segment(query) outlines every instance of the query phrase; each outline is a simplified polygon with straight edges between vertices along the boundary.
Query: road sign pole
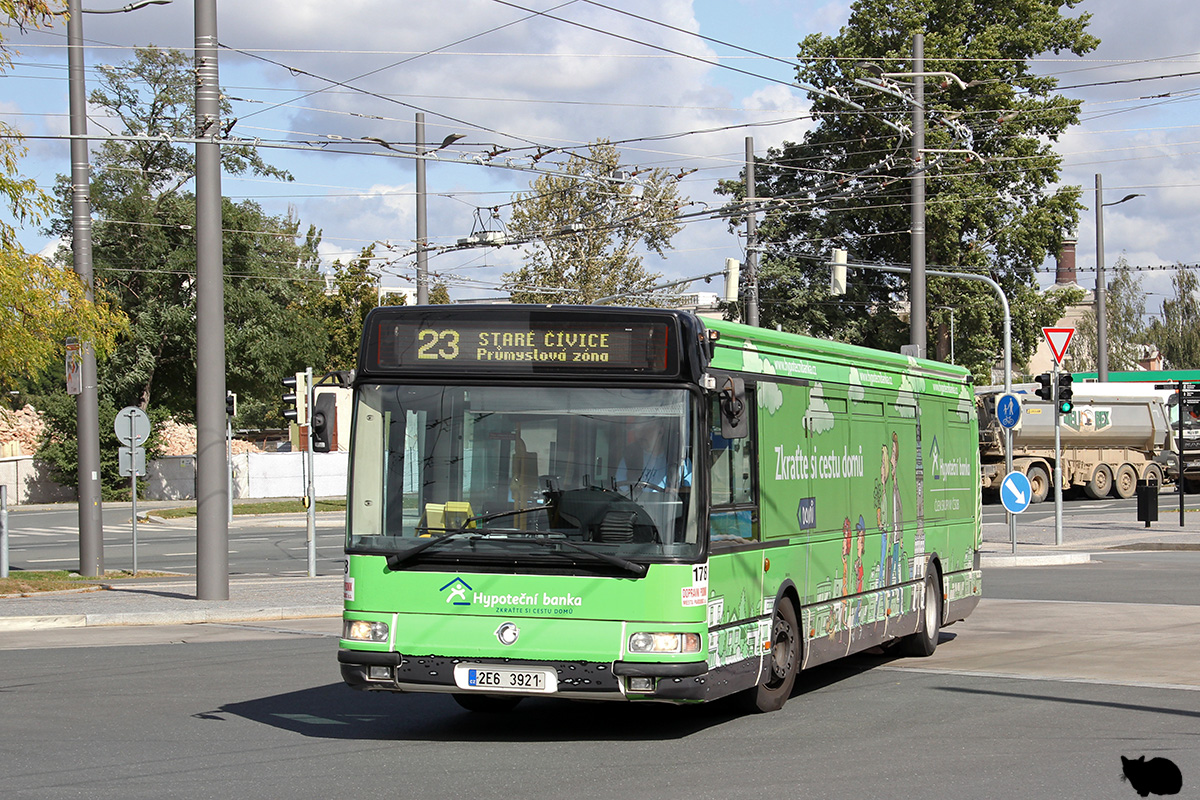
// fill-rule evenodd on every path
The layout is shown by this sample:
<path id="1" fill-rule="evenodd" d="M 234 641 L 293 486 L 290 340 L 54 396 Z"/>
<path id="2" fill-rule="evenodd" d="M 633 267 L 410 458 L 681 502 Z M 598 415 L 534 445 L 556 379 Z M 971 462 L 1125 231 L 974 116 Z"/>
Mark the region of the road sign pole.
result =
<path id="1" fill-rule="evenodd" d="M 1184 393 L 1184 385 L 1182 381 L 1177 384 L 1178 432 L 1178 450 L 1177 454 L 1178 464 L 1178 471 L 1177 490 L 1179 494 L 1180 524 L 1181 528 L 1185 526 L 1185 487 L 1184 468 L 1185 464 L 1184 453 L 1184 416 L 1185 412 Z"/>
<path id="2" fill-rule="evenodd" d="M 1059 368 L 1056 362 L 1053 373 L 1054 452 L 1055 456 L 1054 481 L 1055 485 L 1055 544 L 1059 546 L 1063 545 L 1062 488 L 1062 461 L 1061 438 L 1061 417 L 1058 406 L 1058 378 Z"/>

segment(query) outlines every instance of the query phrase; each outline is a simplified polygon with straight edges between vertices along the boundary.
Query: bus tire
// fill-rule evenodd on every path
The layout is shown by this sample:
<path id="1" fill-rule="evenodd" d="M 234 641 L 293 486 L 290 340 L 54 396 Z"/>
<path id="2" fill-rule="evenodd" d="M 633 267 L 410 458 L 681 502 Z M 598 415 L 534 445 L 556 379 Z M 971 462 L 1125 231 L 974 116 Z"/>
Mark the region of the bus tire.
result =
<path id="1" fill-rule="evenodd" d="M 1113 476 L 1109 467 L 1105 464 L 1101 464 L 1096 466 L 1091 478 L 1085 486 L 1085 490 L 1089 497 L 1093 499 L 1102 499 L 1108 496 L 1113 484 Z"/>
<path id="2" fill-rule="evenodd" d="M 792 692 L 801 661 L 801 631 L 794 606 L 790 599 L 782 598 L 776 603 L 771 632 L 771 648 L 767 656 L 767 672 L 758 685 L 749 691 L 750 710 L 757 712 L 777 711 L 783 707 Z"/>
<path id="3" fill-rule="evenodd" d="M 936 567 L 930 565 L 924 584 L 924 594 L 920 625 L 917 632 L 903 638 L 900 644 L 900 650 L 905 656 L 927 657 L 933 654 L 937 646 L 942 622 L 942 595 L 940 587 L 940 576 Z"/>
<path id="4" fill-rule="evenodd" d="M 513 710 L 521 700 L 522 696 L 473 694 L 453 694 L 453 699 L 465 710 L 477 713 L 503 713 Z"/>
<path id="5" fill-rule="evenodd" d="M 1039 503 L 1044 501 L 1047 497 L 1050 490 L 1051 482 L 1049 474 L 1046 468 L 1040 464 L 1031 464 L 1026 471 L 1026 476 L 1030 483 L 1032 493 L 1030 503 Z"/>
<path id="6" fill-rule="evenodd" d="M 1123 499 L 1127 499 L 1133 497 L 1136 492 L 1138 478 L 1136 469 L 1130 464 L 1123 464 L 1118 470 L 1114 482 L 1114 491 L 1117 497 Z"/>

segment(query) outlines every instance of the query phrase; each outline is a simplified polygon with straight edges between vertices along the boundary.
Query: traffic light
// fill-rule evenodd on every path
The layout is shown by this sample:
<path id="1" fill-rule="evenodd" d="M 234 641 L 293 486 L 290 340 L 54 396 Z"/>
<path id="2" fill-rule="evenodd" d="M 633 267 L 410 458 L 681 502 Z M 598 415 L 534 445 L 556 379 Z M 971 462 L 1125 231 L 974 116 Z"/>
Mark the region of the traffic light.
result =
<path id="1" fill-rule="evenodd" d="M 1058 375 L 1057 397 L 1058 409 L 1058 413 L 1065 415 L 1070 414 L 1073 409 L 1073 404 L 1072 400 L 1073 392 L 1072 386 L 1073 382 L 1073 374 L 1068 372 L 1063 372 Z"/>
<path id="2" fill-rule="evenodd" d="M 1049 402 L 1053 401 L 1053 376 L 1049 373 L 1043 373 L 1037 376 L 1036 380 L 1040 387 L 1035 390 L 1036 395 L 1040 398 Z"/>
<path id="3" fill-rule="evenodd" d="M 286 392 L 281 396 L 284 404 L 283 416 L 293 424 L 303 424 L 307 421 L 305 417 L 307 388 L 304 373 L 297 373 L 293 376 L 287 377 L 280 380 Z"/>
<path id="4" fill-rule="evenodd" d="M 325 392 L 315 396 L 312 420 L 312 451 L 317 452 L 327 452 L 331 450 L 334 433 L 336 429 L 336 395 L 330 392 Z"/>
<path id="5" fill-rule="evenodd" d="M 226 397 L 226 412 L 228 417 L 233 419 L 236 415 L 237 394 L 229 392 Z"/>

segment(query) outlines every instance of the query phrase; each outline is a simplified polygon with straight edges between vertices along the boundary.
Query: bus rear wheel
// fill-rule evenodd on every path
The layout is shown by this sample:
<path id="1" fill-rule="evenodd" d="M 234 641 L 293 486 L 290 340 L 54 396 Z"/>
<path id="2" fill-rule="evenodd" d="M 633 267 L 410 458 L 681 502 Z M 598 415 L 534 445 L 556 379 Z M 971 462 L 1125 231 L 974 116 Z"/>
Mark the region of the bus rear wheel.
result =
<path id="1" fill-rule="evenodd" d="M 801 661 L 801 632 L 794 606 L 788 598 L 777 601 L 772 624 L 770 650 L 767 656 L 768 668 L 767 673 L 758 686 L 748 692 L 752 711 L 769 712 L 781 709 L 792 692 Z"/>
<path id="2" fill-rule="evenodd" d="M 940 589 L 940 577 L 936 568 L 931 566 L 925 578 L 921 624 L 917 632 L 902 639 L 900 649 L 905 656 L 925 657 L 932 655 L 937 647 L 942 620 L 942 597 Z"/>
<path id="3" fill-rule="evenodd" d="M 463 694 L 453 694 L 453 699 L 463 708 L 469 711 L 479 713 L 505 713 L 515 708 L 522 698 L 518 696 L 514 696 Z"/>

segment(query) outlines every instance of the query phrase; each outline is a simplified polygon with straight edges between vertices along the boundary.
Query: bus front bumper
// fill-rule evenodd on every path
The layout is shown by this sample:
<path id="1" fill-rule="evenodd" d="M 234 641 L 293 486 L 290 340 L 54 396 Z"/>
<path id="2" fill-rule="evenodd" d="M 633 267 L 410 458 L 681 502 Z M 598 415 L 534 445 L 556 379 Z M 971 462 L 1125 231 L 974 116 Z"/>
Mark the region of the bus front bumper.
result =
<path id="1" fill-rule="evenodd" d="M 337 652 L 343 681 L 352 688 L 368 691 L 459 693 L 486 691 L 466 688 L 455 679 L 455 667 L 465 664 L 504 667 L 520 666 L 554 671 L 557 680 L 554 692 L 520 691 L 503 693 L 530 696 L 543 695 L 582 699 L 697 701 L 709 698 L 709 669 L 706 662 L 636 662 L 618 661 L 609 663 L 554 661 L 522 661 L 519 665 L 507 659 L 470 659 L 433 656 L 405 656 L 397 652 L 361 651 L 342 648 Z"/>

